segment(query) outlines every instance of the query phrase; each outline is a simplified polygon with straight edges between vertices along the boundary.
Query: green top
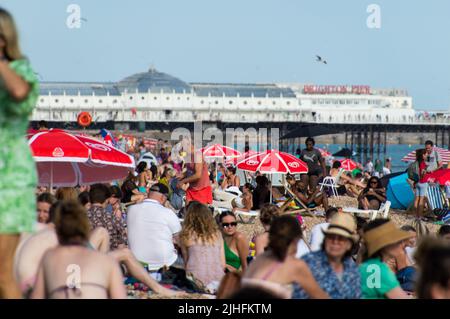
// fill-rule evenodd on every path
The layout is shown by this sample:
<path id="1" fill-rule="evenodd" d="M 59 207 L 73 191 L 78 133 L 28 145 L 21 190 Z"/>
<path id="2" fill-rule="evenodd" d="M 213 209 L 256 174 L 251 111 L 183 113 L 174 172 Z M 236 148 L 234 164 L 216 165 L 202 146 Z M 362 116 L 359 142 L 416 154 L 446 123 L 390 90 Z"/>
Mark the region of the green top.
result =
<path id="1" fill-rule="evenodd" d="M 10 62 L 9 66 L 30 85 L 30 91 L 26 99 L 20 102 L 13 100 L 0 79 L 0 175 L 0 234 L 14 234 L 32 231 L 36 219 L 35 188 L 37 183 L 36 168 L 25 136 L 28 125 L 28 120 L 31 115 L 39 94 L 38 82 L 35 74 L 27 60 L 22 59 Z"/>
<path id="2" fill-rule="evenodd" d="M 364 299 L 387 299 L 386 294 L 393 289 L 401 286 L 392 270 L 388 266 L 386 263 L 382 262 L 380 258 L 372 258 L 361 264 L 359 268 L 361 277 L 362 295 Z"/>
<path id="3" fill-rule="evenodd" d="M 235 268 L 235 269 L 239 269 L 241 266 L 241 261 L 238 255 L 237 255 L 230 249 L 225 240 L 224 241 L 224 246 L 225 254 L 226 264 L 231 266 Z"/>

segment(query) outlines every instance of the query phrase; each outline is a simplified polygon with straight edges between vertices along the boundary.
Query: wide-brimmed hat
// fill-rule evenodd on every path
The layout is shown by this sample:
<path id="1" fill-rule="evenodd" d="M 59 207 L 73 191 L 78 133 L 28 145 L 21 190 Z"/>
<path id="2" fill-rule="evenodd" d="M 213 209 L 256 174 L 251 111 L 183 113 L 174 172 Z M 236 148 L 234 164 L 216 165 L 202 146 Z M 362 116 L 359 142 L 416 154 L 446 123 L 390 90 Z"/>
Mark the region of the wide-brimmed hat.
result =
<path id="1" fill-rule="evenodd" d="M 363 237 L 366 243 L 369 258 L 381 249 L 387 246 L 397 243 L 401 241 L 415 236 L 415 235 L 397 228 L 395 224 L 391 220 L 381 225 L 364 233 Z"/>
<path id="2" fill-rule="evenodd" d="M 352 214 L 344 213 L 337 213 L 333 215 L 330 221 L 330 224 L 326 230 L 322 230 L 325 235 L 338 235 L 349 239 L 355 242 L 359 239 L 356 231 L 357 229 L 357 225 L 355 219 Z"/>

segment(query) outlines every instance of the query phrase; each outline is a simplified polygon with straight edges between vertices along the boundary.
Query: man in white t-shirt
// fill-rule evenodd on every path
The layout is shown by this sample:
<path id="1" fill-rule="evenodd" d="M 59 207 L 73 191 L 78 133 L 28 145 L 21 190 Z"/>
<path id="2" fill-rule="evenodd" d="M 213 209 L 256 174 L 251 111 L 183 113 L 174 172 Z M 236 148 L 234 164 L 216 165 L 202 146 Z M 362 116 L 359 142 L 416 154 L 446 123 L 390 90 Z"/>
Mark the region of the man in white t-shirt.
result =
<path id="1" fill-rule="evenodd" d="M 165 185 L 158 183 L 151 187 L 147 199 L 140 203 L 132 206 L 128 210 L 127 219 L 129 248 L 141 263 L 146 264 L 146 268 L 151 271 L 156 271 L 165 266 L 169 266 L 175 263 L 178 257 L 177 251 L 173 243 L 178 241 L 178 234 L 181 230 L 181 225 L 179 219 L 173 211 L 164 207 L 168 194 L 168 189 Z"/>
<path id="2" fill-rule="evenodd" d="M 317 251 L 321 250 L 322 243 L 324 238 L 323 230 L 327 230 L 329 225 L 329 222 L 332 217 L 332 216 L 338 212 L 337 208 L 333 207 L 332 207 L 327 210 L 325 214 L 326 220 L 326 221 L 327 222 L 318 224 L 313 227 L 312 226 L 311 232 L 310 243 L 311 251 Z"/>
<path id="3" fill-rule="evenodd" d="M 374 172 L 374 166 L 370 158 L 367 161 L 367 162 L 364 169 L 372 175 Z"/>

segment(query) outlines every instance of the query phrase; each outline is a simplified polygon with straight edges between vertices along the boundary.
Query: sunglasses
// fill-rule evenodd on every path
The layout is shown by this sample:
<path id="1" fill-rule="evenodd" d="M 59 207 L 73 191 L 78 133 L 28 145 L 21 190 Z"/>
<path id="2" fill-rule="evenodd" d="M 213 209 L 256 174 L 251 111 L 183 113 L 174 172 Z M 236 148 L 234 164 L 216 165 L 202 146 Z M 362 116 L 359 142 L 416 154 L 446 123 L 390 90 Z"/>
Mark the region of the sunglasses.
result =
<path id="1" fill-rule="evenodd" d="M 370 181 L 370 184 L 378 184 L 378 182 L 376 181 Z"/>
<path id="2" fill-rule="evenodd" d="M 344 237 L 339 235 L 330 234 L 326 236 L 327 239 L 331 241 L 336 241 L 343 242 L 347 240 L 348 239 Z"/>
<path id="3" fill-rule="evenodd" d="M 229 223 L 222 223 L 222 227 L 225 228 L 231 227 L 235 227 L 237 226 L 237 222 L 233 222 Z"/>

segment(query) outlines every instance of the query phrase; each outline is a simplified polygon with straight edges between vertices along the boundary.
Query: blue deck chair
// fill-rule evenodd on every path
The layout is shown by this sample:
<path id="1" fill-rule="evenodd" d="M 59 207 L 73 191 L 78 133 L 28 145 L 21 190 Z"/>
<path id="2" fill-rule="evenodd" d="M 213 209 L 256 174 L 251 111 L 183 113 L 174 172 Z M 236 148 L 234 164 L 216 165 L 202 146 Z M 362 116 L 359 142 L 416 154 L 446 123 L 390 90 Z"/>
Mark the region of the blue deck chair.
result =
<path id="1" fill-rule="evenodd" d="M 448 217 L 450 210 L 448 205 L 447 200 L 442 191 L 439 185 L 435 184 L 429 184 L 429 186 L 427 192 L 428 201 L 430 206 L 430 208 L 436 216 L 440 219 L 450 218 L 450 216 Z"/>

